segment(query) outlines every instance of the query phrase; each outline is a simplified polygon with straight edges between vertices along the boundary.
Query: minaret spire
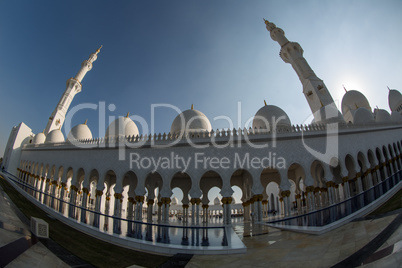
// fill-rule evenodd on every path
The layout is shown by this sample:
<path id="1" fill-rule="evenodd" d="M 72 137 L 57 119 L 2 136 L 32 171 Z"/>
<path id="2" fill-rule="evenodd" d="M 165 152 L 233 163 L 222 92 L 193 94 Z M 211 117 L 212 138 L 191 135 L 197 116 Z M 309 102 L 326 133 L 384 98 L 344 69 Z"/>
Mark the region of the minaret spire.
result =
<path id="1" fill-rule="evenodd" d="M 342 116 L 337 109 L 332 97 L 326 87 L 323 81 L 319 78 L 316 75 L 303 56 L 303 49 L 298 43 L 289 41 L 285 36 L 284 30 L 275 26 L 277 25 L 264 19 L 264 21 L 266 28 L 270 33 L 271 38 L 279 44 L 281 48 L 280 52 L 280 56 L 285 63 L 290 63 L 297 74 L 303 86 L 303 91 L 312 112 L 314 113 L 315 123 L 332 121 L 343 122 L 344 120 Z M 324 112 L 327 115 L 323 116 L 323 111 L 329 104 L 331 107 L 331 111 L 338 111 L 336 115 L 329 115 Z"/>
<path id="2" fill-rule="evenodd" d="M 67 80 L 66 89 L 59 102 L 49 119 L 46 127 L 44 133 L 46 135 L 51 131 L 55 129 L 60 129 L 64 122 L 67 111 L 74 97 L 77 93 L 81 92 L 82 88 L 81 82 L 86 74 L 87 72 L 91 70 L 93 66 L 93 62 L 97 60 L 97 55 L 102 47 L 101 45 L 96 51 L 89 56 L 88 60 L 84 60 L 79 71 L 75 77 Z"/>

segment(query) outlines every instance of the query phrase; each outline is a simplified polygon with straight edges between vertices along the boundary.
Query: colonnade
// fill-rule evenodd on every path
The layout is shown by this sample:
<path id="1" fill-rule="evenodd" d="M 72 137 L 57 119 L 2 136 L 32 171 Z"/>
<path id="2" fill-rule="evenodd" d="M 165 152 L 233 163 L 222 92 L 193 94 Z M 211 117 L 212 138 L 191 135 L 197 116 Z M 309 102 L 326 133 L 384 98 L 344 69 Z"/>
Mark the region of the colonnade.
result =
<path id="1" fill-rule="evenodd" d="M 275 201 L 270 199 L 267 193 L 252 194 L 251 187 L 243 187 L 242 208 L 244 220 L 258 222 L 262 221 L 269 216 L 269 211 L 279 209 L 278 214 L 282 217 L 288 217 L 294 214 L 302 214 L 332 205 L 357 195 L 379 183 L 402 168 L 400 148 L 400 141 L 396 144 L 370 150 L 365 153 L 359 152 L 355 158 L 348 153 L 342 160 L 334 159 L 336 164 L 326 165 L 316 160 L 311 164 L 311 174 L 304 172 L 307 168 L 303 168 L 299 165 L 294 168 L 295 172 L 299 170 L 302 175 L 299 180 L 293 180 L 296 185 L 295 191 L 280 188 L 279 196 L 279 208 Z M 62 168 L 56 170 L 55 166 L 40 164 L 34 161 L 23 160 L 17 170 L 20 181 L 35 188 L 39 192 L 29 191 L 41 202 L 63 213 L 68 206 L 67 217 L 80 218 L 81 222 L 91 224 L 99 228 L 101 207 L 104 207 L 104 214 L 115 216 L 113 229 L 117 234 L 121 228 L 120 221 L 116 218 L 121 218 L 123 207 L 126 212 L 125 218 L 131 220 L 153 222 L 153 207 L 155 202 L 157 206 L 157 222 L 161 224 L 169 224 L 171 196 L 163 196 L 160 192 L 157 198 L 153 192 L 154 188 L 148 187 L 148 195 L 135 195 L 131 188 L 125 193 L 121 186 L 119 193 L 115 187 L 116 192 L 110 196 L 111 182 L 107 190 L 101 185 L 94 189 L 81 168 L 74 174 L 71 168 L 66 170 Z M 201 196 L 182 200 L 182 223 L 192 225 L 201 225 L 208 223 L 209 207 L 209 200 Z M 223 224 L 230 224 L 232 220 L 231 210 L 232 196 L 223 196 L 221 200 L 223 215 Z M 88 219 L 88 210 L 80 209 L 80 216 L 77 215 L 77 207 L 89 208 L 89 200 L 93 200 L 94 204 L 93 209 L 96 213 L 90 223 Z M 124 197 L 128 195 L 127 202 L 123 204 Z M 184 194 L 188 194 L 188 189 L 183 189 Z M 304 185 L 300 187 L 301 178 Z M 99 180 L 99 173 L 95 178 Z M 244 173 L 250 174 L 246 169 Z M 63 199 L 66 203 L 58 201 Z M 285 172 L 277 171 L 281 174 Z M 110 172 L 105 175 L 110 176 Z M 396 183 L 391 181 L 386 183 Z"/>

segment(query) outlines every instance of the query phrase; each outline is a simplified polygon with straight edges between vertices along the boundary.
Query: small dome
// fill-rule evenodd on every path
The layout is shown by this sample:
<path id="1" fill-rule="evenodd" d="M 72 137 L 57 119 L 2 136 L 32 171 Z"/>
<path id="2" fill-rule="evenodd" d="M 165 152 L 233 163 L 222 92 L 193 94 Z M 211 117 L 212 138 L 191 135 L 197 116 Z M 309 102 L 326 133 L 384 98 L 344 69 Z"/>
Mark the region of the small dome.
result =
<path id="1" fill-rule="evenodd" d="M 402 109 L 402 96 L 400 92 L 396 90 L 392 89 L 393 90 L 389 90 L 388 101 L 390 110 L 393 111 L 401 111 Z"/>
<path id="2" fill-rule="evenodd" d="M 232 196 L 232 200 L 231 204 L 235 204 L 236 202 L 235 198 L 233 197 Z"/>
<path id="3" fill-rule="evenodd" d="M 386 110 L 382 109 L 375 109 L 374 113 L 375 121 L 378 123 L 384 123 L 391 122 L 391 117 L 389 113 Z"/>
<path id="4" fill-rule="evenodd" d="M 37 134 L 36 134 L 34 138 L 33 139 L 32 143 L 35 144 L 42 144 L 44 143 L 46 139 L 46 135 L 42 132 Z"/>
<path id="5" fill-rule="evenodd" d="M 187 132 L 203 132 L 208 131 L 209 133 L 212 129 L 209 119 L 201 112 L 197 110 L 191 109 L 190 109 L 183 112 L 176 117 L 172 123 L 170 133 L 174 134 L 175 133 L 181 133 L 182 131 Z"/>
<path id="6" fill-rule="evenodd" d="M 79 124 L 71 129 L 69 134 L 68 134 L 67 138 L 69 141 L 76 140 L 81 140 L 92 139 L 92 134 L 89 128 L 86 124 Z"/>
<path id="7" fill-rule="evenodd" d="M 372 110 L 369 103 L 367 99 L 361 92 L 355 90 L 351 90 L 346 92 L 342 99 L 342 103 L 341 105 L 342 109 L 342 113 L 345 117 L 346 116 L 347 112 L 351 110 L 356 110 L 361 107 L 363 107 L 369 110 L 370 111 Z"/>
<path id="8" fill-rule="evenodd" d="M 398 123 L 402 123 L 402 114 L 396 111 L 393 111 L 391 114 L 391 120 L 394 122 Z"/>
<path id="9" fill-rule="evenodd" d="M 265 105 L 257 111 L 254 117 L 252 125 L 253 129 L 262 129 L 266 130 L 271 131 L 277 128 L 291 128 L 291 122 L 287 114 L 280 108 L 276 106 L 272 105 Z"/>
<path id="10" fill-rule="evenodd" d="M 314 122 L 317 124 L 326 124 L 337 123 L 341 123 L 345 122 L 344 117 L 343 117 L 334 103 L 333 103 L 326 106 L 323 106 L 318 110 L 314 113 Z"/>
<path id="11" fill-rule="evenodd" d="M 370 124 L 375 122 L 373 114 L 367 109 L 363 107 L 361 107 L 355 111 L 353 119 L 353 124 L 360 125 Z"/>
<path id="12" fill-rule="evenodd" d="M 221 203 L 220 199 L 217 197 L 214 199 L 214 205 L 220 205 Z"/>
<path id="13" fill-rule="evenodd" d="M 119 117 L 108 126 L 110 127 L 107 128 L 105 137 L 124 136 L 137 136 L 139 133 L 138 129 L 136 125 L 133 120 L 132 120 L 128 117 Z"/>
<path id="14" fill-rule="evenodd" d="M 178 203 L 178 199 L 175 197 L 173 197 L 171 201 L 171 205 L 177 205 Z"/>
<path id="15" fill-rule="evenodd" d="M 64 136 L 61 130 L 59 129 L 55 129 L 48 133 L 48 135 L 46 137 L 45 144 L 54 143 L 60 143 L 65 141 L 64 138 Z"/>

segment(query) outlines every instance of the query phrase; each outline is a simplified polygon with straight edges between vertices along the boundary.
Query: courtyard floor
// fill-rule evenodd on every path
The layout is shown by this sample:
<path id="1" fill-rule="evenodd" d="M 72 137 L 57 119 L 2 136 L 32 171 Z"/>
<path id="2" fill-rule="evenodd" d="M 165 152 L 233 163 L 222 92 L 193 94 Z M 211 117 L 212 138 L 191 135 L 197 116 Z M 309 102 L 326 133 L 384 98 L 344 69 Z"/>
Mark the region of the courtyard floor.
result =
<path id="1" fill-rule="evenodd" d="M 363 219 L 349 223 L 339 228 L 321 235 L 312 235 L 285 231 L 265 226 L 243 223 L 232 225 L 235 231 L 247 247 L 247 253 L 243 254 L 221 255 L 194 255 L 185 267 L 284 267 L 330 267 L 338 264 L 338 267 L 351 267 L 342 261 L 350 259 L 358 252 L 362 253 L 364 257 L 362 263 L 367 267 L 402 267 L 402 238 L 401 211 L 399 210 L 390 215 L 376 218 Z M 0 187 L 0 267 L 70 267 L 40 242 L 36 243 L 32 242 L 28 225 L 22 222 L 17 215 L 12 202 Z M 370 243 L 383 234 L 391 224 L 395 227 L 387 240 L 381 244 Z M 366 250 L 371 248 L 372 252 Z M 130 267 L 140 267 L 134 265 Z"/>

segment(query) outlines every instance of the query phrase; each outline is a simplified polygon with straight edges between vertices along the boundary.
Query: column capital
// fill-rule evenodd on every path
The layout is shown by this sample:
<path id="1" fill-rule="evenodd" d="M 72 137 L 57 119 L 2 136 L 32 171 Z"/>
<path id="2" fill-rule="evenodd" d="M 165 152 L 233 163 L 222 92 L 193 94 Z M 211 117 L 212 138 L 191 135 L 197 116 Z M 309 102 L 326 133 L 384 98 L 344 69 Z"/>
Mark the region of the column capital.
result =
<path id="1" fill-rule="evenodd" d="M 232 202 L 232 197 L 223 197 L 221 201 L 223 205 L 224 204 L 231 204 Z"/>
<path id="2" fill-rule="evenodd" d="M 190 203 L 193 205 L 197 204 L 198 206 L 201 202 L 201 199 L 199 198 L 191 198 Z"/>
<path id="3" fill-rule="evenodd" d="M 82 190 L 82 192 L 83 192 L 89 195 L 89 190 L 88 189 L 84 187 Z"/>
<path id="4" fill-rule="evenodd" d="M 72 190 L 73 190 L 77 192 L 78 190 L 78 189 L 75 185 L 71 185 L 70 188 Z"/>
<path id="5" fill-rule="evenodd" d="M 142 203 L 143 203 L 145 198 L 143 197 L 145 196 L 136 196 L 135 199 L 137 202 Z"/>
<path id="6" fill-rule="evenodd" d="M 282 191 L 281 194 L 282 197 L 289 197 L 291 192 L 288 190 L 284 191 Z"/>
<path id="7" fill-rule="evenodd" d="M 147 202 L 148 207 L 149 205 L 153 205 L 154 204 L 154 200 L 152 199 L 148 199 Z"/>
<path id="8" fill-rule="evenodd" d="M 255 201 L 262 201 L 263 199 L 263 195 L 261 194 L 257 194 L 259 195 L 255 195 L 251 198 Z"/>
<path id="9" fill-rule="evenodd" d="M 98 196 L 102 196 L 103 195 L 103 191 L 100 190 L 96 190 L 96 198 Z"/>
<path id="10" fill-rule="evenodd" d="M 114 195 L 115 199 L 122 199 L 122 194 L 120 193 L 115 193 Z"/>
<path id="11" fill-rule="evenodd" d="M 315 191 L 314 190 L 314 186 L 308 186 L 307 185 L 306 190 L 307 193 Z"/>
<path id="12" fill-rule="evenodd" d="M 162 204 L 170 204 L 171 202 L 171 198 L 169 197 L 162 197 L 161 200 Z"/>
<path id="13" fill-rule="evenodd" d="M 129 197 L 128 200 L 128 202 L 135 204 L 136 204 L 136 203 L 133 197 Z"/>

